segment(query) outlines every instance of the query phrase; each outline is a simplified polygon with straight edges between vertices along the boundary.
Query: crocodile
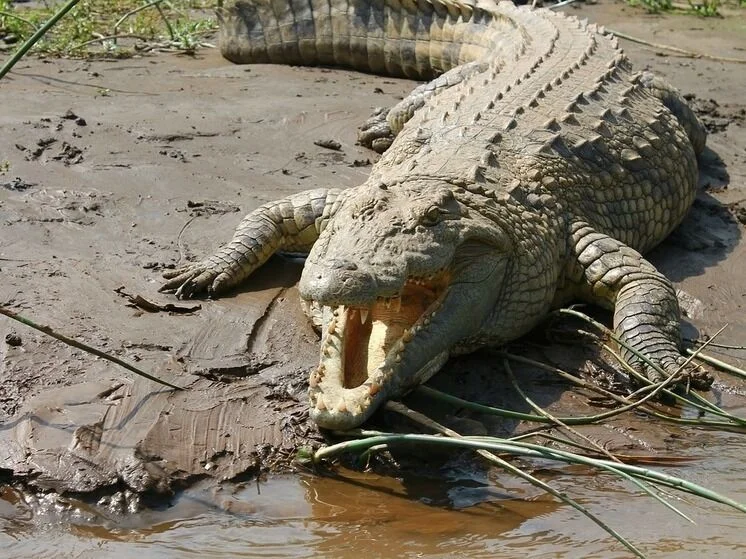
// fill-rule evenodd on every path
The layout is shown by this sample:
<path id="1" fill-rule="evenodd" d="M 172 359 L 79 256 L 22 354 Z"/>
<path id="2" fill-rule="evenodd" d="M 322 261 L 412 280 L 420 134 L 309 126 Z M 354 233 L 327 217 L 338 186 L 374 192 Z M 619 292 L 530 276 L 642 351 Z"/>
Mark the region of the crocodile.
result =
<path id="1" fill-rule="evenodd" d="M 383 153 L 363 185 L 348 189 L 323 188 L 302 192 L 257 208 L 241 221 L 232 240 L 209 257 L 166 273 L 162 289 L 185 299 L 205 293 L 215 296 L 245 280 L 276 251 L 308 253 L 298 288 L 310 316 L 321 332 L 320 362 L 309 378 L 310 416 L 322 428 L 345 429 L 361 425 L 387 399 L 398 398 L 436 373 L 452 355 L 507 343 L 530 331 L 554 308 L 577 299 L 613 310 L 613 329 L 623 342 L 622 357 L 653 380 L 660 380 L 651 362 L 668 375 L 681 374 L 680 310 L 673 284 L 641 255 L 662 241 L 685 217 L 697 193 L 697 156 L 705 148 L 705 130 L 677 91 L 649 72 L 635 72 L 615 37 L 600 26 L 552 11 L 481 0 L 240 0 L 219 10 L 221 53 L 232 62 L 338 66 L 425 81 L 391 110 L 378 110 L 360 130 L 361 141 Z"/>

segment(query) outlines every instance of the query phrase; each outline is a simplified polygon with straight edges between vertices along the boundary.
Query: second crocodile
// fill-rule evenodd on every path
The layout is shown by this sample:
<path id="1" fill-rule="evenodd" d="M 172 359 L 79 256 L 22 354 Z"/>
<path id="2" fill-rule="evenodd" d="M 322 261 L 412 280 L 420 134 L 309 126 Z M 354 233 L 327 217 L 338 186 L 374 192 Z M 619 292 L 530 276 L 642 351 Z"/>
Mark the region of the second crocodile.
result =
<path id="1" fill-rule="evenodd" d="M 164 288 L 187 298 L 204 291 L 216 295 L 244 280 L 276 251 L 309 252 L 298 288 L 322 334 L 320 364 L 309 378 L 311 415 L 321 427 L 343 429 L 361 425 L 385 399 L 399 397 L 437 372 L 451 355 L 513 340 L 535 326 L 552 308 L 577 298 L 614 310 L 614 330 L 624 342 L 671 375 L 682 365 L 678 301 L 671 283 L 640 255 L 663 240 L 682 221 L 696 194 L 698 153 L 704 149 L 705 131 L 677 92 L 649 73 L 635 73 L 614 37 L 597 27 L 557 13 L 488 2 L 365 0 L 253 1 L 237 2 L 221 12 L 221 49 L 232 61 L 338 65 L 389 75 L 431 80 L 389 111 L 378 111 L 362 129 L 361 140 L 384 153 L 363 185 L 348 190 L 322 189 L 303 192 L 260 207 L 243 219 L 232 241 L 205 260 L 168 273 Z M 622 349 L 623 357 L 654 380 L 661 376 L 633 351 Z"/>

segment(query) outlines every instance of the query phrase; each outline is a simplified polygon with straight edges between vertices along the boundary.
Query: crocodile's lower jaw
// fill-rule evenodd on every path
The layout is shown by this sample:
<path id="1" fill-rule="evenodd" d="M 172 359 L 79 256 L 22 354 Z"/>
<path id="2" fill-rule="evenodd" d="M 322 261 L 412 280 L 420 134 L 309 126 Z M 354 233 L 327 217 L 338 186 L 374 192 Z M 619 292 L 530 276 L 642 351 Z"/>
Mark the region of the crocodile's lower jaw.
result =
<path id="1" fill-rule="evenodd" d="M 383 400 L 400 395 L 412 386 L 422 383 L 439 369 L 448 357 L 447 352 L 427 356 L 426 365 L 415 370 L 408 370 L 408 352 L 423 350 L 417 338 L 427 334 L 431 322 L 448 292 L 448 279 L 446 274 L 440 274 L 435 278 L 408 280 L 397 297 L 379 298 L 373 306 L 365 308 L 340 306 L 331 309 L 332 316 L 322 335 L 320 365 L 309 378 L 311 415 L 321 427 L 340 429 L 355 427 L 367 419 Z"/>

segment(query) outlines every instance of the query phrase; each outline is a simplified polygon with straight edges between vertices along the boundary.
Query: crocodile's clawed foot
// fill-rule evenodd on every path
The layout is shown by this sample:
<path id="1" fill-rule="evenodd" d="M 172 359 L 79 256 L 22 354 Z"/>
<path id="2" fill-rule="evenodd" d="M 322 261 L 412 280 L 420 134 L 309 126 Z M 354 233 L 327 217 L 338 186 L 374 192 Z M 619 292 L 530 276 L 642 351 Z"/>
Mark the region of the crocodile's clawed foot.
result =
<path id="1" fill-rule="evenodd" d="M 369 148 L 381 154 L 390 147 L 395 137 L 387 120 L 389 108 L 375 108 L 373 115 L 358 129 L 358 140 L 359 144 Z"/>
<path id="2" fill-rule="evenodd" d="M 163 273 L 163 277 L 167 280 L 159 289 L 160 292 L 166 292 L 175 291 L 175 295 L 180 299 L 188 299 L 205 292 L 212 293 L 217 291 L 216 286 L 219 282 L 220 272 L 213 269 L 205 262 L 197 262 L 174 270 L 170 270 Z"/>
<path id="3" fill-rule="evenodd" d="M 654 369 L 648 365 L 645 365 L 644 370 L 645 376 L 652 382 L 656 383 L 664 381 L 671 375 L 676 375 L 675 379 L 669 388 L 677 392 L 684 392 L 688 389 L 704 390 L 708 390 L 712 384 L 714 379 L 711 374 L 691 362 L 685 365 L 687 359 L 681 355 L 674 358 L 664 359 L 660 364 L 661 368 L 667 373 L 665 377 L 659 371 Z"/>

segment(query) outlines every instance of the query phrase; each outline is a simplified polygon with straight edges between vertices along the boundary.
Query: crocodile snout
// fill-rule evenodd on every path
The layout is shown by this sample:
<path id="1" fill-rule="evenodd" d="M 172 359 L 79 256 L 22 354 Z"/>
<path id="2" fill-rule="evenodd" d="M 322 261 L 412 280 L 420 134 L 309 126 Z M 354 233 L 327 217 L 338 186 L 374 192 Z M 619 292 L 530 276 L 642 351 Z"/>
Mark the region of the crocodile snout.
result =
<path id="1" fill-rule="evenodd" d="M 326 306 L 370 306 L 377 300 L 377 283 L 373 274 L 367 271 L 354 262 L 341 259 L 329 259 L 322 263 L 306 262 L 299 285 L 300 295 L 307 300 L 312 300 Z"/>

